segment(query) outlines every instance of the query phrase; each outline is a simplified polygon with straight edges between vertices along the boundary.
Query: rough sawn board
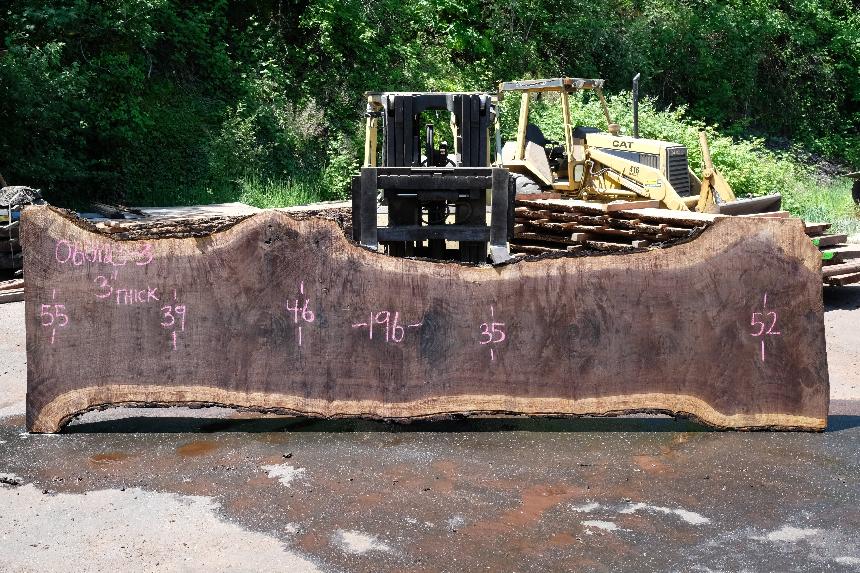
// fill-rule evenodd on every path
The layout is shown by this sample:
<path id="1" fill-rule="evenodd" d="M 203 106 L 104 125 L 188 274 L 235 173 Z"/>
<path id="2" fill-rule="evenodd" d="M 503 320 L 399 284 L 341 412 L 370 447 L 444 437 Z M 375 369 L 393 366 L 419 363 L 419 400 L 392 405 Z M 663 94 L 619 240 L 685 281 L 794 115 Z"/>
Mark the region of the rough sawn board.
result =
<path id="1" fill-rule="evenodd" d="M 33 432 L 57 432 L 77 413 L 112 405 L 210 404 L 321 416 L 407 418 L 477 412 L 541 415 L 614 414 L 637 411 L 658 411 L 694 417 L 715 427 L 823 430 L 827 424 L 828 390 L 819 259 L 799 220 L 721 218 L 692 241 L 660 250 L 627 254 L 532 260 L 494 268 L 392 258 L 355 246 L 334 222 L 318 218 L 298 221 L 281 212 L 263 211 L 209 236 L 119 241 L 92 231 L 53 208 L 33 206 L 23 213 L 28 371 L 27 426 Z"/>

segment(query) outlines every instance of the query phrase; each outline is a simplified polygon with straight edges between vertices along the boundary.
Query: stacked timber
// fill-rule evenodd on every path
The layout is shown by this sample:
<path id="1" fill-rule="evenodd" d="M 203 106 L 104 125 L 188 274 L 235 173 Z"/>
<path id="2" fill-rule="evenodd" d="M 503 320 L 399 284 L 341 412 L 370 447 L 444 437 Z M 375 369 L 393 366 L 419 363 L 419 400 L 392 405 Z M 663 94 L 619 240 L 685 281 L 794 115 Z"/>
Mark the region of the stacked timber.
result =
<path id="1" fill-rule="evenodd" d="M 512 252 L 531 254 L 564 251 L 620 251 L 665 246 L 693 237 L 714 221 L 714 216 L 690 212 L 674 212 L 658 208 L 659 201 L 620 202 L 604 204 L 568 199 L 518 199 L 515 203 L 515 214 L 514 239 L 511 244 Z"/>
<path id="2" fill-rule="evenodd" d="M 660 248 L 691 239 L 723 215 L 673 211 L 658 208 L 658 201 L 617 202 L 604 204 L 561 198 L 538 199 L 533 196 L 518 196 L 515 203 L 514 238 L 511 244 L 511 252 L 532 255 L 541 255 L 547 253 L 613 251 Z M 822 277 L 825 284 L 838 286 L 860 282 L 860 245 L 848 245 L 845 234 L 827 234 L 831 223 L 808 223 L 804 224 L 807 234 L 822 253 L 823 266 Z M 786 210 L 742 216 L 763 218 L 791 218 Z"/>
<path id="3" fill-rule="evenodd" d="M 23 257 L 19 235 L 20 213 L 24 206 L 44 203 L 38 190 L 23 186 L 7 186 L 0 189 L 0 271 L 21 271 Z"/>
<path id="4" fill-rule="evenodd" d="M 822 253 L 822 273 L 825 284 L 833 286 L 842 286 L 860 282 L 860 244 L 847 244 L 847 234 L 827 234 L 826 231 L 830 229 L 831 223 L 806 223 L 807 234 Z"/>
<path id="5" fill-rule="evenodd" d="M 235 203 L 170 207 L 160 207 L 122 208 L 117 206 L 94 204 L 93 208 L 96 212 L 86 217 L 87 221 L 81 223 L 91 230 L 111 235 L 118 240 L 133 240 L 143 238 L 171 238 L 204 237 L 227 229 L 262 210 L 243 203 Z M 351 216 L 348 202 L 331 202 L 277 209 L 289 213 L 296 221 L 316 217 L 334 221 L 349 234 L 351 234 Z"/>

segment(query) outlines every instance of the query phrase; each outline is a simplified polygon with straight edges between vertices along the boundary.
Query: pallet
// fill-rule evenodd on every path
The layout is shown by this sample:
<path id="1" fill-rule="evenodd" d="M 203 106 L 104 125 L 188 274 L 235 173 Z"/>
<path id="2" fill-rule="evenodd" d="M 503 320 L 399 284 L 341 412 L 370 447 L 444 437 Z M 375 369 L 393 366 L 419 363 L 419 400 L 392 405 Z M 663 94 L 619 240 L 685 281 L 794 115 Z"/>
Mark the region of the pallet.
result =
<path id="1" fill-rule="evenodd" d="M 26 251 L 27 407 L 27 428 L 34 432 L 57 432 L 77 413 L 110 406 L 215 405 L 325 417 L 355 416 L 398 420 L 457 414 L 612 415 L 634 412 L 660 412 L 693 417 L 718 428 L 822 430 L 826 425 L 829 398 L 818 255 L 797 220 L 721 218 L 693 239 L 663 251 L 521 260 L 496 267 L 393 258 L 359 247 L 332 221 L 314 217 L 299 220 L 275 210 L 254 214 L 203 238 L 196 236 L 193 220 L 176 226 L 178 237 L 134 235 L 135 240 L 119 240 L 50 207 L 26 209 L 22 234 Z"/>

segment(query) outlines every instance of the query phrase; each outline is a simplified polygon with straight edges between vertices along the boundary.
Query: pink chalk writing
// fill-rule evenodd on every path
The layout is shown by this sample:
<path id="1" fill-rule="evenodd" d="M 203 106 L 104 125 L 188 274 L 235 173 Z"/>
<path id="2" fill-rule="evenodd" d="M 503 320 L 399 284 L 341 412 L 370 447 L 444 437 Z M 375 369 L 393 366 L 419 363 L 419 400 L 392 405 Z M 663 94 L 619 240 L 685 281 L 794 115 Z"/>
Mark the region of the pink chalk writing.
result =
<path id="1" fill-rule="evenodd" d="M 763 363 L 766 359 L 766 346 L 765 342 L 768 336 L 778 336 L 782 334 L 779 330 L 776 330 L 778 315 L 776 311 L 769 311 L 767 307 L 767 292 L 763 297 L 762 310 L 759 312 L 752 312 L 752 314 L 750 326 L 758 328 L 749 334 L 760 339 L 760 356 Z"/>
<path id="2" fill-rule="evenodd" d="M 286 302 L 286 310 L 293 312 L 293 316 L 294 322 L 297 326 L 297 342 L 298 346 L 302 346 L 303 335 L 302 334 L 303 323 L 313 323 L 315 319 L 315 314 L 309 307 L 310 303 L 310 299 L 304 297 L 304 303 L 300 307 L 300 299 L 295 299 Z M 301 295 L 305 295 L 304 286 L 303 280 L 298 287 Z"/>
<path id="3" fill-rule="evenodd" d="M 176 304 L 176 290 L 173 291 L 174 304 L 161 306 L 161 322 L 160 324 L 163 328 L 172 330 L 170 339 L 173 351 L 177 349 L 177 332 L 185 332 L 187 309 L 184 304 Z"/>
<path id="4" fill-rule="evenodd" d="M 368 328 L 369 339 L 374 339 L 374 325 L 377 325 L 377 331 L 379 331 L 379 325 L 383 327 L 384 338 L 386 342 L 400 343 L 404 340 L 409 329 L 416 329 L 422 327 L 423 321 L 404 325 L 400 324 L 400 312 L 385 311 L 369 312 L 368 321 L 352 324 L 352 329 L 361 328 Z"/>
<path id="5" fill-rule="evenodd" d="M 152 243 L 142 242 L 116 243 L 107 243 L 91 242 L 85 243 L 62 239 L 55 242 L 55 260 L 61 265 L 81 266 L 87 264 L 109 265 L 114 267 L 123 266 L 132 261 L 137 267 L 147 265 L 153 260 L 154 252 Z"/>
<path id="6" fill-rule="evenodd" d="M 112 271 L 110 278 L 102 275 L 97 276 L 94 280 L 97 284 L 100 291 L 95 294 L 96 297 L 102 299 L 109 298 L 113 293 L 113 288 L 110 282 L 111 278 L 114 282 L 117 278 L 117 271 Z"/>
<path id="7" fill-rule="evenodd" d="M 125 284 L 126 288 L 114 288 L 112 281 L 116 281 L 118 274 L 115 269 L 110 275 L 110 278 L 104 275 L 98 275 L 94 280 L 99 290 L 95 293 L 96 298 L 102 299 L 115 300 L 116 305 L 122 305 L 145 304 L 153 301 L 160 302 L 158 287 L 151 287 L 147 284 L 145 288 L 136 288 Z"/>
<path id="8" fill-rule="evenodd" d="M 69 319 L 64 303 L 56 303 L 56 289 L 52 289 L 52 304 L 40 304 L 39 311 L 40 324 L 44 328 L 51 328 L 50 344 L 54 344 L 58 328 L 62 329 L 67 327 L 69 323 Z"/>
<path id="9" fill-rule="evenodd" d="M 159 301 L 157 287 L 152 288 L 147 285 L 147 287 L 143 289 L 137 289 L 133 288 L 127 289 L 116 289 L 116 298 L 117 304 L 136 304 L 146 303 L 152 301 Z"/>
<path id="10" fill-rule="evenodd" d="M 489 346 L 491 361 L 495 361 L 497 349 L 494 347 L 506 340 L 505 323 L 496 321 L 495 316 L 494 306 L 490 305 L 490 321 L 480 324 L 480 331 L 481 329 L 479 344 Z"/>

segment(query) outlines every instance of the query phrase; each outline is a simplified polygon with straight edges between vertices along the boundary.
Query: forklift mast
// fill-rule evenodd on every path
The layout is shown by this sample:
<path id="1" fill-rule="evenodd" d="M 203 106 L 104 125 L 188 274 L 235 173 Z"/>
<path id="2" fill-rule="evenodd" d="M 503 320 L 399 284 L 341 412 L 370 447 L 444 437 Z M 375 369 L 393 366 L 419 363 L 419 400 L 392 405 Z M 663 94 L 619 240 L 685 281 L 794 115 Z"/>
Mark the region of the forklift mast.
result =
<path id="1" fill-rule="evenodd" d="M 367 92 L 365 160 L 360 176 L 353 178 L 353 218 L 354 238 L 365 246 L 376 248 L 380 243 L 389 255 L 451 259 L 478 264 L 486 261 L 489 243 L 494 262 L 507 259 L 507 241 L 512 230 L 512 186 L 507 170 L 490 166 L 489 127 L 495 120 L 495 108 L 492 96 L 482 93 L 447 93 Z M 453 149 L 446 141 L 435 146 L 435 127 L 432 123 L 422 124 L 421 118 L 424 111 L 441 111 L 450 113 Z M 388 212 L 388 225 L 381 227 L 377 223 L 377 191 L 381 189 Z M 487 189 L 492 189 L 491 225 L 487 224 Z M 382 124 L 382 144 L 377 144 L 380 119 Z M 457 243 L 456 249 L 448 249 L 449 243 Z"/>

